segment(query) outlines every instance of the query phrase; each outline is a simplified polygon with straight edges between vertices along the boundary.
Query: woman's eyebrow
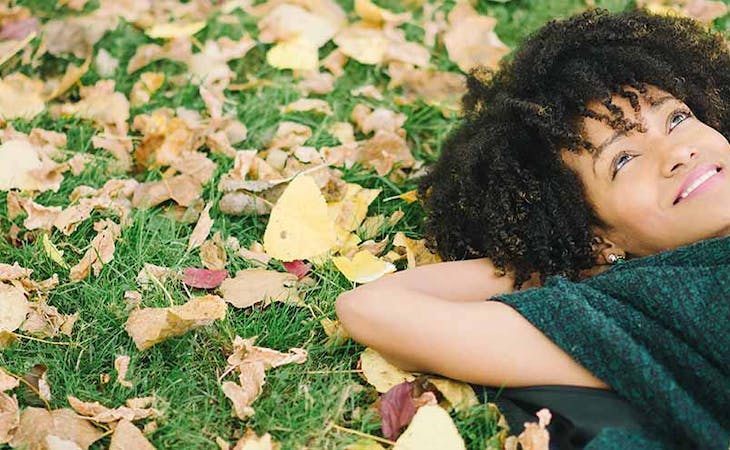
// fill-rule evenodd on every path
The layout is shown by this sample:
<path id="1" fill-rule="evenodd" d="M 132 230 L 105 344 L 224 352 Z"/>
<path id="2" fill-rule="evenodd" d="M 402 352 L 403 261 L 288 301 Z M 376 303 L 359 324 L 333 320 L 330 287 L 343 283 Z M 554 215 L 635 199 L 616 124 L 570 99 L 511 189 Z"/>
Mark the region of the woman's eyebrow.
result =
<path id="1" fill-rule="evenodd" d="M 628 131 L 625 130 L 615 131 L 611 137 L 599 145 L 593 155 L 593 172 L 596 176 L 596 166 L 597 162 L 601 157 L 605 149 L 617 140 L 627 135 Z M 668 101 L 676 98 L 671 95 L 666 95 L 656 100 L 650 104 L 650 111 L 655 112 Z"/>

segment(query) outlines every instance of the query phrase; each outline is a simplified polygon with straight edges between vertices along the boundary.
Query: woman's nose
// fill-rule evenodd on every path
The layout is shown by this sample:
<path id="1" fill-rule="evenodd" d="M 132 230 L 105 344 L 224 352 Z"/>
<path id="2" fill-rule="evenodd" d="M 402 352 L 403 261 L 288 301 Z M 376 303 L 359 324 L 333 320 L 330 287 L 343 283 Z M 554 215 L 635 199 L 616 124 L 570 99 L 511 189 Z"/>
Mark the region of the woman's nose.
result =
<path id="1" fill-rule="evenodd" d="M 672 176 L 683 165 L 690 166 L 686 170 L 690 170 L 694 163 L 693 160 L 697 158 L 698 152 L 696 148 L 690 145 L 682 144 L 673 147 L 670 151 L 666 153 L 665 160 L 663 163 L 663 174 L 668 177 Z"/>

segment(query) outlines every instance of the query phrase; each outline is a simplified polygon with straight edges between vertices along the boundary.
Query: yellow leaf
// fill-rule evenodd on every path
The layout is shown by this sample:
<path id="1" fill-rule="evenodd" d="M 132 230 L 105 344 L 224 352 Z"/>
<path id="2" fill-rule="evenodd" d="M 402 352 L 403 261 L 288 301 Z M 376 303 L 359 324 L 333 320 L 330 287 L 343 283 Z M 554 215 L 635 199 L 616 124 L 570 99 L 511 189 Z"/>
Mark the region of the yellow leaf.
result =
<path id="1" fill-rule="evenodd" d="M 42 243 L 45 253 L 55 262 L 62 267 L 68 269 L 69 267 L 63 258 L 63 252 L 58 249 L 50 240 L 47 234 L 42 234 Z"/>
<path id="2" fill-rule="evenodd" d="M 341 256 L 332 258 L 334 264 L 349 280 L 359 283 L 365 283 L 373 281 L 388 273 L 396 272 L 396 267 L 391 263 L 378 258 L 366 250 L 361 250 L 355 254 L 351 260 Z"/>
<path id="3" fill-rule="evenodd" d="M 301 39 L 295 39 L 287 41 L 280 42 L 268 50 L 266 57 L 269 64 L 275 68 L 297 70 L 306 72 L 316 70 L 319 64 L 318 57 L 318 48 L 311 42 Z"/>
<path id="4" fill-rule="evenodd" d="M 418 200 L 417 191 L 418 190 L 412 190 L 407 192 L 406 192 L 398 196 L 397 197 L 405 201 L 410 204 Z"/>
<path id="5" fill-rule="evenodd" d="M 479 404 L 479 402 L 471 386 L 466 383 L 449 379 L 428 377 L 429 382 L 433 384 L 450 404 L 455 410 L 459 411 L 470 407 Z"/>
<path id="6" fill-rule="evenodd" d="M 413 373 L 404 371 L 385 360 L 381 355 L 371 348 L 366 348 L 360 356 L 360 364 L 364 377 L 368 383 L 375 387 L 378 392 L 384 393 L 391 389 L 395 385 L 408 381 L 412 381 L 416 378 Z"/>
<path id="7" fill-rule="evenodd" d="M 336 238 L 333 223 L 328 214 L 326 201 L 312 177 L 305 175 L 298 175 L 284 191 L 273 208 L 264 235 L 264 246 L 266 253 L 275 258 L 286 262 L 301 259 L 307 259 L 327 251 L 336 243 Z"/>
<path id="8" fill-rule="evenodd" d="M 191 36 L 202 30 L 206 25 L 206 21 L 197 21 L 199 22 L 183 23 L 167 23 L 157 24 L 148 29 L 146 33 L 149 37 L 154 38 L 171 39 L 186 36 Z"/>
<path id="9" fill-rule="evenodd" d="M 411 423 L 406 430 L 396 442 L 392 450 L 460 450 L 466 448 L 464 442 L 459 433 L 453 421 L 447 412 L 443 409 L 434 405 L 427 405 L 419 408 Z"/>

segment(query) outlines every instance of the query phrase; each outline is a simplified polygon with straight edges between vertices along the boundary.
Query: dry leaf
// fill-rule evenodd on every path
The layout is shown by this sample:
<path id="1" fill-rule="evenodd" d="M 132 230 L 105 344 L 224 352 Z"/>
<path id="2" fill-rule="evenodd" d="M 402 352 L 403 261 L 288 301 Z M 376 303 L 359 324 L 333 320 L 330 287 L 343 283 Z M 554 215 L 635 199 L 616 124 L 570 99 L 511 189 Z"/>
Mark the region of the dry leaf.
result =
<path id="1" fill-rule="evenodd" d="M 97 429 L 86 420 L 81 418 L 72 410 L 67 408 L 50 411 L 40 408 L 30 407 L 23 410 L 20 416 L 20 423 L 9 444 L 14 448 L 26 446 L 33 448 L 45 448 L 45 437 L 50 436 L 55 436 L 62 439 L 72 441 L 84 450 L 103 436 L 103 432 Z"/>
<path id="2" fill-rule="evenodd" d="M 430 252 L 425 246 L 425 239 L 414 240 L 407 237 L 401 232 L 397 232 L 393 240 L 393 244 L 394 248 L 404 248 L 406 252 L 409 269 L 419 266 L 441 262 L 441 258 L 436 254 Z"/>
<path id="3" fill-rule="evenodd" d="M 455 62 L 463 72 L 467 73 L 476 66 L 483 65 L 491 69 L 496 69 L 501 58 L 511 51 L 508 46 L 502 43 L 493 30 L 497 22 L 496 18 L 479 15 L 469 2 L 461 2 L 456 5 L 449 14 L 448 18 L 450 27 L 444 34 L 443 41 L 451 60 Z"/>
<path id="4" fill-rule="evenodd" d="M 209 214 L 210 208 L 212 207 L 212 203 L 208 202 L 200 216 L 200 217 L 190 236 L 187 247 L 188 251 L 198 247 L 203 244 L 211 230 L 213 222 Z"/>
<path id="5" fill-rule="evenodd" d="M 19 380 L 15 377 L 10 375 L 4 370 L 0 367 L 0 392 L 4 392 L 16 388 L 20 384 Z"/>
<path id="6" fill-rule="evenodd" d="M 15 394 L 11 397 L 0 390 L 0 444 L 6 444 L 11 440 L 20 422 L 19 406 Z"/>
<path id="7" fill-rule="evenodd" d="M 140 75 L 140 79 L 134 84 L 130 93 L 130 106 L 135 107 L 148 103 L 152 96 L 162 85 L 164 83 L 165 75 L 159 72 L 146 72 Z"/>
<path id="8" fill-rule="evenodd" d="M 135 280 L 143 289 L 147 289 L 154 284 L 160 284 L 164 285 L 168 279 L 177 277 L 177 273 L 173 270 L 169 268 L 147 263 L 146 262 L 138 274 Z"/>
<path id="9" fill-rule="evenodd" d="M 104 265 L 112 261 L 114 257 L 115 245 L 115 241 L 119 236 L 121 232 L 120 226 L 109 219 L 105 219 L 94 224 L 94 228 L 98 233 L 91 242 L 90 247 L 76 266 L 71 267 L 69 277 L 72 281 L 77 282 L 88 277 L 90 269 L 93 269 L 94 276 L 98 276 Z"/>
<path id="10" fill-rule="evenodd" d="M 449 379 L 441 378 L 429 377 L 428 381 L 436 387 L 443 396 L 456 411 L 460 411 L 479 404 L 479 402 L 473 389 L 469 384 Z"/>
<path id="11" fill-rule="evenodd" d="M 248 269 L 237 272 L 235 277 L 224 280 L 220 286 L 220 291 L 225 301 L 238 308 L 245 308 L 260 302 L 267 304 L 273 301 L 279 301 L 287 303 L 299 304 L 303 303 L 296 289 L 297 276 L 293 274 L 261 269 Z"/>
<path id="12" fill-rule="evenodd" d="M 169 39 L 183 37 L 189 37 L 201 31 L 206 25 L 206 21 L 199 21 L 201 22 L 179 23 L 160 23 L 153 26 L 144 32 L 151 38 L 155 38 Z"/>
<path id="13" fill-rule="evenodd" d="M 254 410 L 250 405 L 257 399 L 261 392 L 265 379 L 265 372 L 263 364 L 252 363 L 241 366 L 242 370 L 240 377 L 240 385 L 229 381 L 223 382 L 222 389 L 225 395 L 232 401 L 234 409 L 233 413 L 240 419 L 244 420 L 254 414 Z"/>
<path id="14" fill-rule="evenodd" d="M 331 106 L 325 100 L 319 99 L 302 98 L 286 105 L 281 108 L 281 113 L 300 112 L 313 112 L 326 115 L 331 115 L 332 111 Z"/>
<path id="15" fill-rule="evenodd" d="M 447 412 L 438 406 L 430 405 L 425 405 L 418 409 L 409 426 L 406 430 L 396 442 L 392 450 L 439 450 L 448 449 L 459 450 L 466 449 L 464 442 L 459 433 L 453 421 Z"/>
<path id="16" fill-rule="evenodd" d="M 334 320 L 326 318 L 320 320 L 320 324 L 321 324 L 323 328 L 325 333 L 328 337 L 327 346 L 339 345 L 343 345 L 350 337 L 344 328 L 338 320 Z"/>
<path id="17" fill-rule="evenodd" d="M 335 237 L 333 224 L 327 213 L 327 205 L 315 181 L 309 175 L 300 175 L 290 182 L 272 210 L 264 235 L 264 245 L 267 254 L 282 261 L 290 261 L 309 258 L 328 251 L 335 243 Z"/>
<path id="18" fill-rule="evenodd" d="M 238 441 L 233 449 L 234 450 L 275 450 L 280 447 L 274 443 L 270 434 L 266 433 L 259 437 L 255 432 L 255 431 L 249 428 L 245 433 Z"/>
<path id="19" fill-rule="evenodd" d="M 80 400 L 72 395 L 68 395 L 67 398 L 70 406 L 79 414 L 99 423 L 113 423 L 122 420 L 134 421 L 154 417 L 159 413 L 153 408 L 149 407 L 150 403 L 146 397 L 140 404 L 131 403 L 131 406 L 122 406 L 115 408 L 109 408 L 97 402 L 85 402 Z"/>
<path id="20" fill-rule="evenodd" d="M 343 256 L 333 257 L 332 260 L 335 265 L 345 276 L 348 280 L 359 283 L 367 283 L 376 280 L 389 273 L 394 273 L 397 269 L 393 264 L 387 261 L 378 258 L 366 250 L 362 250 L 355 253 L 351 260 Z"/>
<path id="21" fill-rule="evenodd" d="M 21 325 L 30 311 L 29 305 L 24 290 L 18 287 L 0 282 L 0 330 L 4 330 L 10 332 L 17 330 Z"/>
<path id="22" fill-rule="evenodd" d="M 182 280 L 186 285 L 197 288 L 208 289 L 212 289 L 218 287 L 228 276 L 228 271 L 224 270 L 213 270 L 194 268 L 185 268 L 183 274 Z"/>
<path id="23" fill-rule="evenodd" d="M 262 363 L 265 369 L 273 368 L 293 363 L 300 364 L 306 362 L 308 354 L 306 350 L 302 348 L 292 348 L 286 353 L 281 352 L 267 348 L 253 345 L 256 339 L 256 337 L 246 339 L 236 336 L 233 342 L 233 353 L 227 358 L 228 366 L 237 367 L 243 364 L 256 363 Z"/>
<path id="24" fill-rule="evenodd" d="M 363 372 L 363 376 L 367 382 L 374 386 L 378 392 L 383 393 L 387 392 L 394 386 L 406 381 L 412 381 L 416 378 L 412 373 L 404 371 L 386 361 L 381 355 L 371 348 L 366 348 L 360 356 L 360 365 Z"/>
<path id="25" fill-rule="evenodd" d="M 79 313 L 69 314 L 63 314 L 59 313 L 56 307 L 48 305 L 45 299 L 40 299 L 30 304 L 30 311 L 28 317 L 21 327 L 24 332 L 41 337 L 56 337 L 62 334 L 70 337 L 74 326 L 79 317 Z"/>
<path id="26" fill-rule="evenodd" d="M 543 408 L 535 413 L 539 419 L 538 423 L 530 422 L 526 422 L 524 430 L 518 437 L 512 436 L 507 437 L 505 441 L 505 449 L 510 450 L 517 450 L 517 445 L 519 442 L 521 450 L 549 450 L 550 435 L 546 428 L 549 424 L 552 416 L 550 412 L 547 408 Z"/>
<path id="27" fill-rule="evenodd" d="M 220 233 L 219 231 L 213 234 L 213 238 L 205 241 L 200 248 L 200 256 L 203 266 L 210 270 L 218 270 L 216 271 L 224 270 L 227 262 L 227 256 Z"/>
<path id="28" fill-rule="evenodd" d="M 175 306 L 167 308 L 146 308 L 132 311 L 125 325 L 125 329 L 132 339 L 139 350 L 144 350 L 170 337 L 181 336 L 192 329 L 208 325 L 217 319 L 224 319 L 226 312 L 226 303 L 219 297 L 212 294 L 192 299 L 182 306 Z"/>
<path id="29" fill-rule="evenodd" d="M 0 80 L 0 120 L 9 120 L 20 118 L 31 120 L 45 109 L 45 103 L 42 95 L 43 87 L 43 83 L 38 80 L 33 80 L 20 73 L 14 73 Z"/>
<path id="30" fill-rule="evenodd" d="M 112 435 L 109 450 L 154 450 L 155 448 L 146 438 L 140 430 L 136 426 L 126 419 L 122 419 L 116 426 Z"/>
<path id="31" fill-rule="evenodd" d="M 130 381 L 126 380 L 126 375 L 129 367 L 130 361 L 130 357 L 126 355 L 120 355 L 115 358 L 114 363 L 114 367 L 117 372 L 117 382 L 121 385 L 130 388 L 134 386 Z"/>

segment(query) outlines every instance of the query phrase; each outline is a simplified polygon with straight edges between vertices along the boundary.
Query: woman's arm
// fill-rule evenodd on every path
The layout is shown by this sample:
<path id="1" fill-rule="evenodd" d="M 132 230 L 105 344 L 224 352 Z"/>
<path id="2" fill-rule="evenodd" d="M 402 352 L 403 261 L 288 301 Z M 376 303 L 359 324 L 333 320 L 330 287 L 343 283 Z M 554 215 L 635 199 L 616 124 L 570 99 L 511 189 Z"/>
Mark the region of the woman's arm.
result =
<path id="1" fill-rule="evenodd" d="M 357 287 L 353 292 L 361 292 L 373 289 L 386 290 L 395 288 L 408 290 L 438 297 L 444 300 L 463 302 L 483 301 L 495 295 L 512 292 L 514 288 L 515 277 L 509 273 L 503 276 L 497 275 L 497 270 L 489 258 L 443 262 L 421 266 L 387 275 L 375 281 Z M 524 285 L 522 289 L 539 285 L 537 277 L 533 276 L 532 280 Z"/>
<path id="2" fill-rule="evenodd" d="M 494 386 L 526 386 L 544 384 L 574 385 L 604 388 L 608 386 L 575 361 L 514 309 L 498 301 L 456 302 L 404 288 L 389 287 L 382 289 L 374 288 L 364 291 L 353 290 L 344 293 L 336 301 L 337 314 L 346 331 L 357 341 L 376 350 L 393 363 L 406 370 L 435 373 L 465 381 Z M 484 299 L 488 292 L 482 290 L 479 295 Z"/>

